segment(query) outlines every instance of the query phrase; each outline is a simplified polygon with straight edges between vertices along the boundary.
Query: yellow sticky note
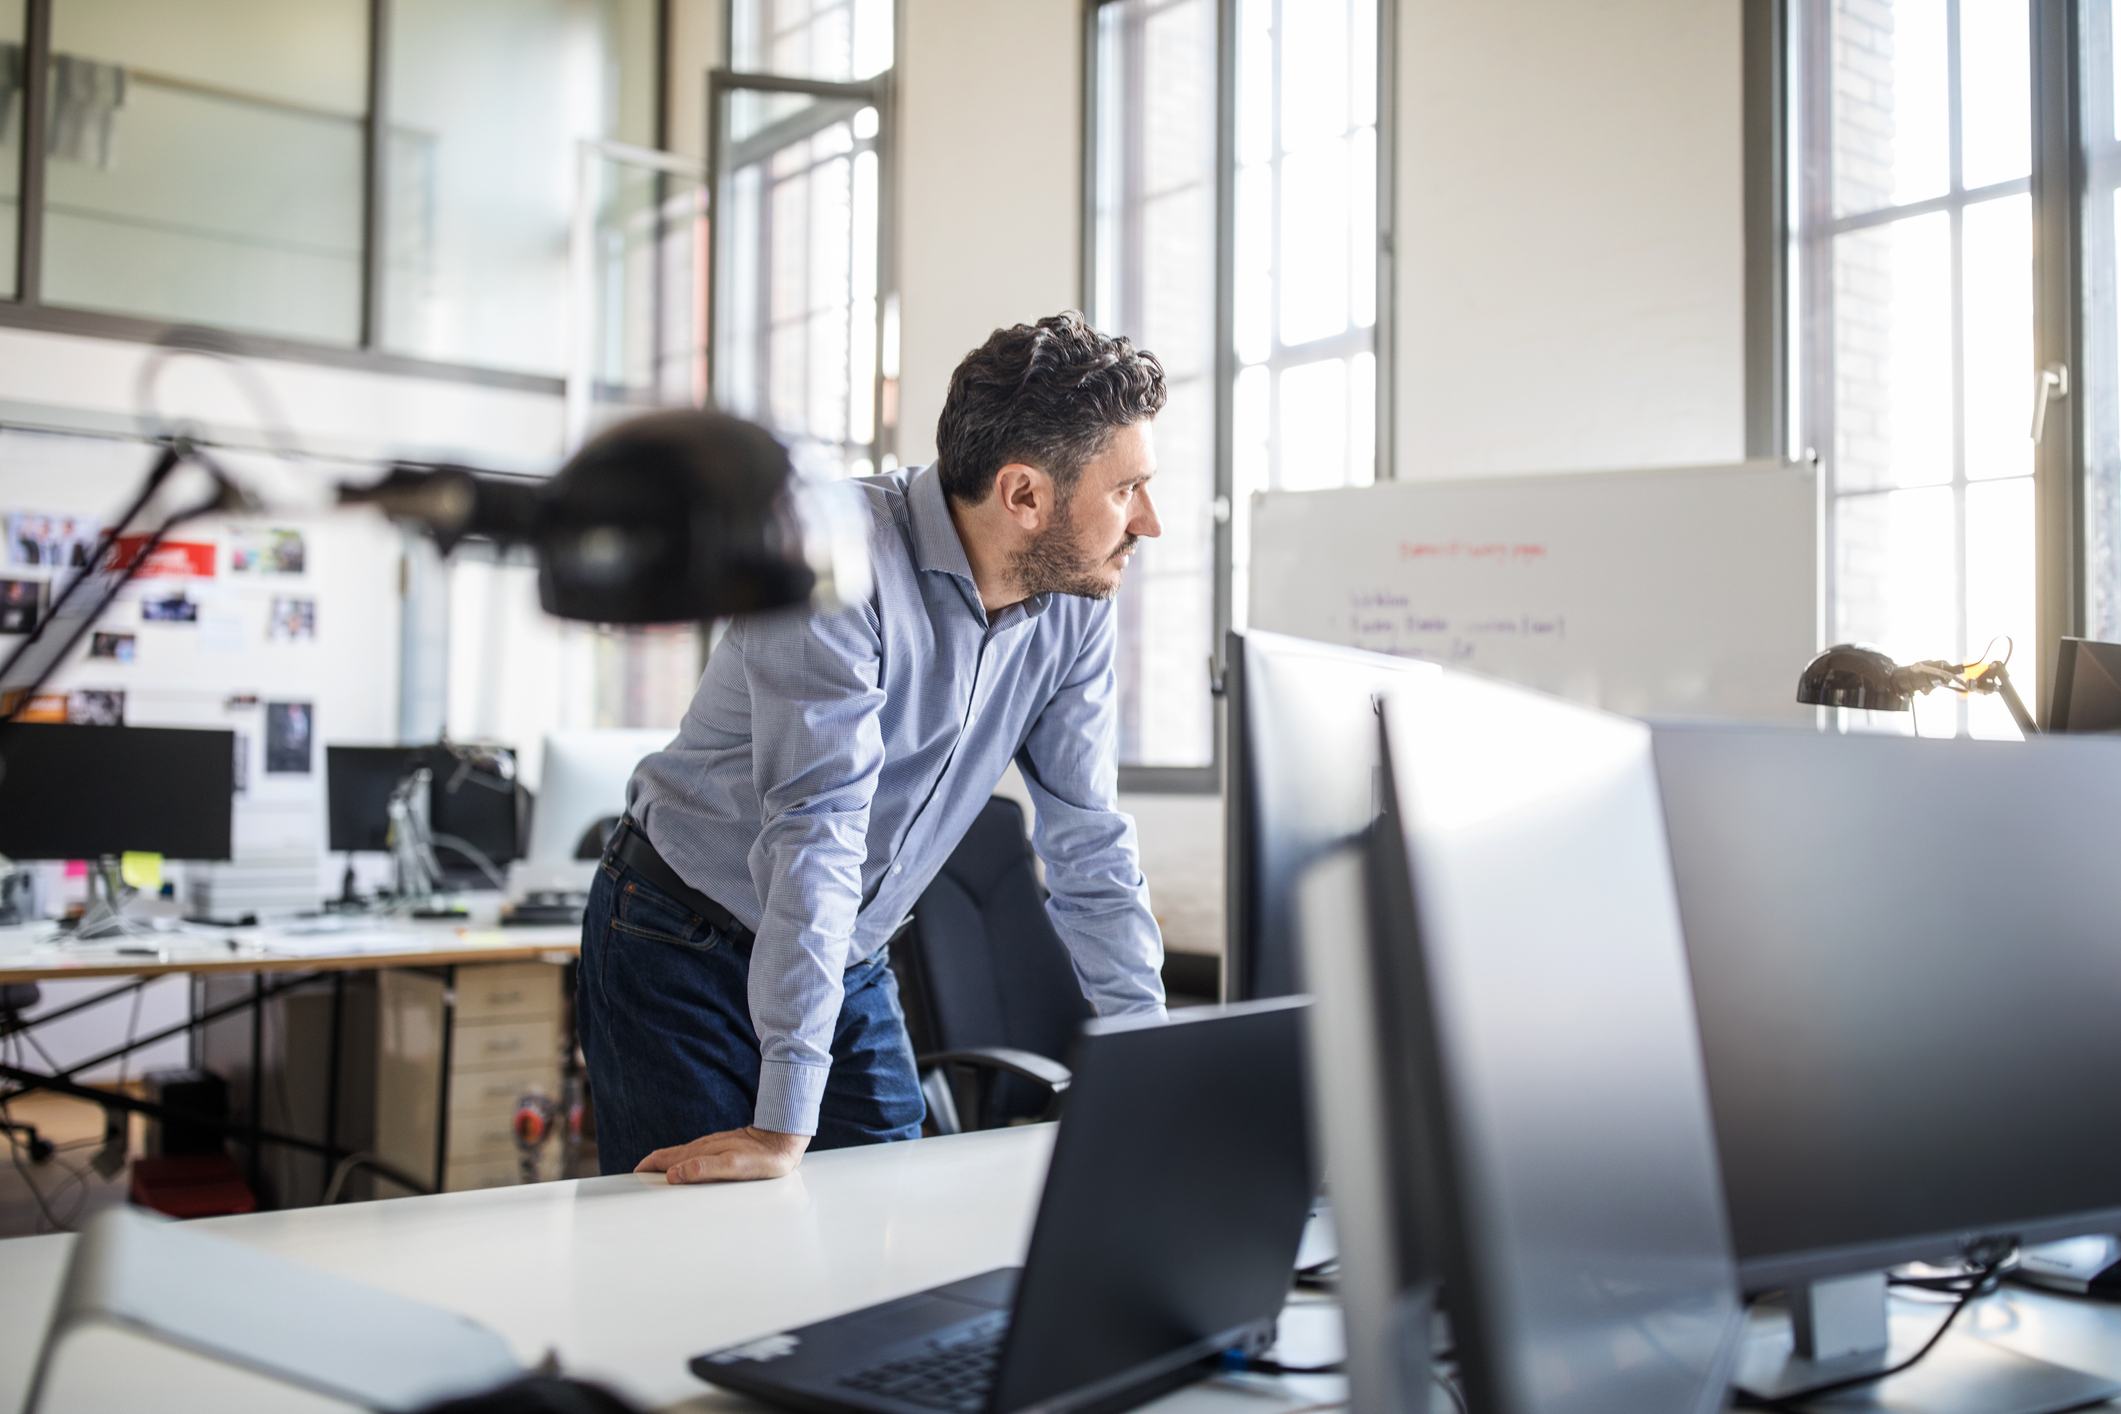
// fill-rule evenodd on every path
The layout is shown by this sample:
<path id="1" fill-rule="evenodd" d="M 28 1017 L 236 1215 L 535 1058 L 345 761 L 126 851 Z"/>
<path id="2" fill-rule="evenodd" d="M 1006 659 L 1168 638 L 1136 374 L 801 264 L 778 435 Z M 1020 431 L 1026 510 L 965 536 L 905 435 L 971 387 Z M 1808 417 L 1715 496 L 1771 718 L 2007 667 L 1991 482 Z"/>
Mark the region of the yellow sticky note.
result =
<path id="1" fill-rule="evenodd" d="M 159 891 L 162 881 L 163 856 L 158 853 L 136 852 L 125 852 L 121 860 L 121 873 L 124 883 L 132 888 L 148 892 Z"/>

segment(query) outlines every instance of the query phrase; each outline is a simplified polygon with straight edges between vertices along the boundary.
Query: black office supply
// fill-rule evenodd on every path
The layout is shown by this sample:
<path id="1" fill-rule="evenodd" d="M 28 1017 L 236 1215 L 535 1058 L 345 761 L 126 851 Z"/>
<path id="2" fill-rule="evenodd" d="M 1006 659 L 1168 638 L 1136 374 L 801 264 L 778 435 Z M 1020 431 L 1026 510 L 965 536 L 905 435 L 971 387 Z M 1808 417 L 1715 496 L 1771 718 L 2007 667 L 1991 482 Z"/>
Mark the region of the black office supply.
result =
<path id="1" fill-rule="evenodd" d="M 445 886 L 456 889 L 486 889 L 502 887 L 466 849 L 476 850 L 485 863 L 499 868 L 521 857 L 523 812 L 516 783 L 516 757 L 513 748 L 442 743 L 419 749 L 420 762 L 434 773 L 428 802 L 430 827 Z"/>
<path id="2" fill-rule="evenodd" d="M 2064 636 L 2060 642 L 2049 708 L 2048 731 L 2056 733 L 2121 732 L 2121 645 Z"/>
<path id="3" fill-rule="evenodd" d="M 1380 796 L 1374 699 L 1392 686 L 1435 672 L 1434 665 L 1260 631 L 1226 636 L 1224 694 L 1230 716 L 1225 818 L 1228 937 L 1223 994 L 1227 1001 L 1296 994 L 1303 989 L 1299 975 L 1298 919 L 1294 896 L 1298 875 L 1320 852 L 1360 835 L 1376 817 Z"/>
<path id="4" fill-rule="evenodd" d="M 326 749 L 327 847 L 332 852 L 381 852 L 389 849 L 389 801 L 401 782 L 421 763 L 413 747 L 328 745 Z"/>
<path id="5" fill-rule="evenodd" d="M 2048 735 L 2022 743 L 1714 727 L 1658 728 L 1656 750 L 1736 1249 L 1745 1285 L 1758 1291 L 1854 1277 L 1871 1283 L 1864 1342 L 1805 1330 L 1811 1349 L 1865 1351 L 1880 1370 L 1906 1352 L 1885 1345 L 1883 1267 L 1912 1260 L 1956 1261 L 1983 1239 L 2025 1242 L 2121 1230 L 2121 977 L 2113 941 L 2121 906 L 2112 860 L 2114 802 L 2121 797 L 2121 741 Z M 1899 1381 L 1921 1377 L 1929 1409 L 2060 1408 L 2116 1388 L 1955 1333 Z M 1746 1386 L 1764 1394 L 1821 1382 L 1794 1362 L 1780 1375 L 1748 1362 Z M 2060 1389 L 2051 1402 L 2025 1395 L 2024 1381 Z"/>
<path id="6" fill-rule="evenodd" d="M 1304 1108 L 1297 1064 L 1305 1003 L 1285 1000 L 1180 1013 L 1167 1023 L 1136 1019 L 1091 1022 L 1076 1053 L 1071 1104 L 1061 1123 L 1025 1265 L 983 1274 L 784 1333 L 769 1334 L 695 1358 L 690 1368 L 706 1381 L 789 1407 L 824 1410 L 906 1411 L 1118 1408 L 1208 1373 L 1207 1361 L 1225 1348 L 1264 1344 L 1284 1301 L 1313 1182 L 1302 1161 Z"/>
<path id="7" fill-rule="evenodd" d="M 1519 1414 L 1699 1414 L 1721 1407 L 1742 1321 L 1647 730 L 1639 724 L 1447 671 L 1390 693 L 1382 717 L 1388 798 L 1373 850 L 1374 914 L 1366 945 L 1378 1032 L 1357 1050 L 1322 1017 L 1315 1031 L 1324 1087 L 1367 1066 L 1380 1070 L 1399 1101 L 1391 1175 L 1428 1264 L 1397 1297 L 1417 1309 L 1440 1279 L 1470 1406 Z M 1388 1255 L 1340 1207 L 1343 1268 Z M 1365 1408 L 1403 1407 L 1426 1392 L 1355 1387 Z M 1402 1337 L 1427 1342 L 1427 1322 L 1399 1314 Z M 1429 1353 L 1425 1342 L 1399 1355 L 1418 1370 Z M 1390 1315 L 1350 1308 L 1350 1322 Z"/>
<path id="8" fill-rule="evenodd" d="M 228 731 L 12 723 L 8 728 L 4 761 L 0 763 L 0 854 L 19 859 L 95 859 L 142 851 L 184 860 L 214 861 L 231 859 L 235 735 Z"/>

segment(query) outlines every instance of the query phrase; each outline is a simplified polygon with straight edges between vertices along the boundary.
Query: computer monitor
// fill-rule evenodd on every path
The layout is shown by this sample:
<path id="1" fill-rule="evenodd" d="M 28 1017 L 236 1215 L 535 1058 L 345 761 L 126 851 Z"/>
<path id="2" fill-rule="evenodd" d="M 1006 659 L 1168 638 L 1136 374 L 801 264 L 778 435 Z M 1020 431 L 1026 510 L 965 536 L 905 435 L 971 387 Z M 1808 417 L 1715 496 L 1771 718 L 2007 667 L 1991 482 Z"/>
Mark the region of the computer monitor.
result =
<path id="1" fill-rule="evenodd" d="M 447 887 L 458 889 L 502 888 L 506 880 L 488 872 L 487 865 L 499 870 L 521 857 L 521 800 L 514 748 L 490 745 L 469 746 L 457 743 L 420 747 L 420 761 L 434 773 L 428 802 L 431 835 Z"/>
<path id="2" fill-rule="evenodd" d="M 332 852 L 380 852 L 389 849 L 388 804 L 397 787 L 420 763 L 414 747 L 330 745 L 326 747 L 327 847 Z"/>
<path id="3" fill-rule="evenodd" d="M 2067 637 L 2061 639 L 2050 702 L 2047 729 L 2050 733 L 2121 732 L 2121 645 Z"/>
<path id="4" fill-rule="evenodd" d="M 231 859 L 236 735 L 228 730 L 15 724 L 0 737 L 0 854 L 17 859 L 92 859 L 132 852 L 154 853 L 181 860 L 222 861 Z"/>
<path id="5" fill-rule="evenodd" d="M 1350 1085 L 1392 1108 L 1381 1138 L 1327 1135 L 1337 1185 L 1350 1177 L 1340 1159 L 1366 1142 L 1413 1241 L 1351 1227 L 1355 1214 L 1338 1203 L 1351 1358 L 1378 1343 L 1361 1326 L 1398 1340 L 1401 1368 L 1424 1372 L 1427 1322 L 1414 1315 L 1440 1281 L 1470 1406 L 1516 1414 L 1623 1414 L 1721 1409 L 1743 1322 L 1647 728 L 1454 671 L 1391 692 L 1381 715 L 1387 806 L 1372 839 L 1369 926 L 1342 943 L 1306 932 L 1307 965 L 1321 990 L 1313 1036 L 1321 1090 Z M 1393 1370 L 1352 1367 L 1357 1407 L 1418 1407 L 1422 1391 L 1378 1389 Z M 1355 951 L 1359 963 L 1309 968 L 1312 952 Z M 1367 1036 L 1336 1028 L 1335 1018 L 1369 1012 Z M 1416 1266 L 1395 1272 L 1374 1269 L 1412 1253 Z"/>
<path id="6" fill-rule="evenodd" d="M 668 744 L 672 734 L 666 729 L 609 729 L 551 733 L 544 739 L 539 788 L 531 814 L 528 846 L 512 877 L 513 891 L 585 893 L 603 844 L 602 825 L 624 813 L 630 776 L 642 758 Z"/>
<path id="7" fill-rule="evenodd" d="M 1227 917 L 1223 996 L 1232 1001 L 1291 995 L 1301 990 L 1294 883 L 1312 857 L 1361 834 L 1376 816 L 1380 797 L 1374 702 L 1380 691 L 1436 672 L 1434 665 L 1257 630 L 1226 638 L 1224 695 L 1230 715 L 1225 820 Z"/>
<path id="8" fill-rule="evenodd" d="M 2113 871 L 2114 812 L 2121 797 L 2121 740 L 2048 737 L 2007 743 L 1728 727 L 1659 727 L 1656 752 L 1712 1092 L 1735 1247 L 1746 1286 L 1761 1290 L 1913 1260 L 1956 1260 L 1974 1238 L 2001 1236 L 2027 1242 L 2121 1229 L 2121 968 L 2115 944 L 2121 909 Z"/>

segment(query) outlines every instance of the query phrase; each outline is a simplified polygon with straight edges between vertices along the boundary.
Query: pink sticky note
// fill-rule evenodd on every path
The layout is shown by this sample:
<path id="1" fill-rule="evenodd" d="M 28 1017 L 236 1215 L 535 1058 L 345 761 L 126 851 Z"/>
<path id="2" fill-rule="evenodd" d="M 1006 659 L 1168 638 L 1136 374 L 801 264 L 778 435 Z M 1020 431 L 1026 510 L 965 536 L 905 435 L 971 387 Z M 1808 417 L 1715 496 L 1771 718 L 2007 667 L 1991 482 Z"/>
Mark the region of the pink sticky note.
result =
<path id="1" fill-rule="evenodd" d="M 67 860 L 64 866 L 64 877 L 69 879 L 78 878 L 84 878 L 89 874 L 88 862 L 84 860 Z"/>

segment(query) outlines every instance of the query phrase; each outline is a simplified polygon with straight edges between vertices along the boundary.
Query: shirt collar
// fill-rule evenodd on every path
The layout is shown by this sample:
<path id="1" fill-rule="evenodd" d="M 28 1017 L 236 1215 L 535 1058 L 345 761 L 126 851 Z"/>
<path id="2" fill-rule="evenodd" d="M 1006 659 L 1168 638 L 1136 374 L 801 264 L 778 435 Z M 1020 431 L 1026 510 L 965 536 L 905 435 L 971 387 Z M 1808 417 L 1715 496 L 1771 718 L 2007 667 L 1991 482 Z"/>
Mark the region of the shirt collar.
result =
<path id="1" fill-rule="evenodd" d="M 939 464 L 933 463 L 912 473 L 907 487 L 911 529 L 917 567 L 923 571 L 949 574 L 961 580 L 969 600 L 984 620 L 986 616 L 980 605 L 978 590 L 964 546 L 950 513 L 939 473 Z M 1052 596 L 1043 593 L 1021 602 L 1023 618 L 1036 618 L 1045 611 Z"/>

